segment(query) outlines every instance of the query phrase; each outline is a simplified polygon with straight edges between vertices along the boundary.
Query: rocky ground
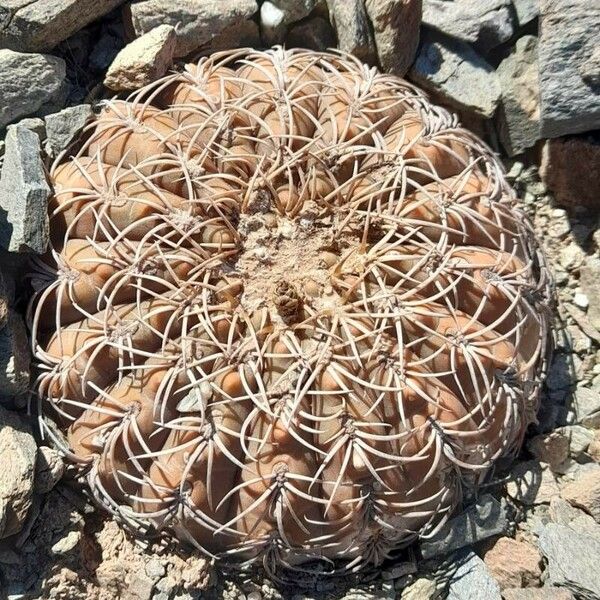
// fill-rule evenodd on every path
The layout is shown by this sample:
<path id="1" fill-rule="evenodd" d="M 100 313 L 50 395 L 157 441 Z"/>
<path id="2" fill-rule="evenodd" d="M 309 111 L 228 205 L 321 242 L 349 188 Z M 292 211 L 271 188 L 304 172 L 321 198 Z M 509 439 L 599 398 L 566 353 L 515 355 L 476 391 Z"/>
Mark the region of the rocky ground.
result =
<path id="1" fill-rule="evenodd" d="M 120 0 L 0 0 L 0 402 L 0 598 L 186 600 L 194 598 L 284 598 L 535 600 L 600 599 L 600 513 L 600 267 L 599 196 L 600 58 L 592 42 L 600 24 L 600 8 L 573 0 L 422 0 L 288 0 L 125 1 Z M 48 234 L 45 205 L 51 193 L 44 168 L 66 147 L 91 113 L 95 101 L 131 90 L 160 76 L 184 57 L 237 45 L 263 47 L 276 43 L 320 49 L 335 46 L 425 87 L 436 101 L 451 107 L 505 159 L 508 174 L 532 218 L 556 285 L 555 348 L 539 415 L 516 462 L 500 466 L 487 485 L 476 494 L 467 490 L 464 509 L 437 537 L 396 556 L 376 572 L 323 580 L 304 573 L 273 585 L 261 571 L 226 573 L 206 560 L 159 541 L 137 542 L 88 502 L 56 451 L 44 444 L 28 414 L 30 358 L 23 316 L 28 291 L 21 276 L 28 254 L 44 252 Z"/>

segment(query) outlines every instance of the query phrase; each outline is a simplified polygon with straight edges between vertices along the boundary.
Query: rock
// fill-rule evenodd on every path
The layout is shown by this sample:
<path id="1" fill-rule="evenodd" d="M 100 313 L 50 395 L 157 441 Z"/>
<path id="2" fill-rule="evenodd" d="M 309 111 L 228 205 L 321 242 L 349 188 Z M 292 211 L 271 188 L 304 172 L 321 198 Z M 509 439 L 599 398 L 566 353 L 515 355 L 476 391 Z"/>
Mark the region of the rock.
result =
<path id="1" fill-rule="evenodd" d="M 270 2 L 282 11 L 284 15 L 284 19 L 285 23 L 290 24 L 305 18 L 305 17 L 309 16 L 316 6 L 318 2 L 317 0 L 270 0 Z"/>
<path id="2" fill-rule="evenodd" d="M 31 360 L 27 332 L 22 316 L 14 310 L 9 308 L 5 324 L 0 329 L 0 400 L 11 399 L 15 398 L 26 393 L 30 382 L 30 362 Z"/>
<path id="3" fill-rule="evenodd" d="M 559 495 L 559 488 L 550 469 L 536 461 L 527 461 L 515 465 L 511 472 L 511 479 L 506 485 L 507 494 L 516 501 L 522 504 L 529 506 L 537 505 L 547 503 L 555 496 Z"/>
<path id="4" fill-rule="evenodd" d="M 484 2 L 477 0 L 458 0 L 454 1 L 440 0 L 423 0 L 423 20 L 424 24 L 448 35 L 478 46 L 481 50 L 486 51 L 497 46 L 511 38 L 514 32 L 514 26 L 511 14 L 510 0 L 488 0 Z"/>
<path id="5" fill-rule="evenodd" d="M 19 416 L 0 407 L 0 463 L 1 467 L 0 472 L 0 539 L 16 533 L 22 528 L 32 501 L 36 455 L 36 444 L 29 427 L 21 420 Z"/>
<path id="6" fill-rule="evenodd" d="M 175 3 L 171 0 L 143 0 L 127 6 L 126 13 L 137 35 L 140 36 L 163 24 L 170 25 L 176 29 L 177 35 L 177 41 L 174 55 L 178 57 L 185 56 L 198 49 L 225 29 L 237 23 L 251 18 L 258 10 L 257 0 L 205 0 L 198 2 L 191 0 L 179 0 Z"/>
<path id="7" fill-rule="evenodd" d="M 577 459 L 587 450 L 594 437 L 594 432 L 580 425 L 573 425 L 563 428 L 569 437 L 569 454 L 571 458 Z"/>
<path id="8" fill-rule="evenodd" d="M 376 50 L 373 36 L 364 5 L 363 0 L 326 0 L 330 16 L 330 20 L 336 31 L 338 43 L 337 45 L 340 50 L 353 54 L 364 62 L 371 64 L 376 63 Z"/>
<path id="9" fill-rule="evenodd" d="M 600 540 L 588 535 L 578 533 L 566 526 L 549 523 L 540 532 L 537 542 L 539 549 L 547 561 L 546 576 L 546 583 L 555 586 L 569 588 L 577 597 L 586 598 L 600 598 L 600 579 L 597 575 L 597 565 L 600 554 Z"/>
<path id="10" fill-rule="evenodd" d="M 148 576 L 149 577 L 154 580 L 160 579 L 162 577 L 166 574 L 166 570 L 163 564 L 156 559 L 152 559 L 146 563 L 145 567 L 145 571 Z"/>
<path id="11" fill-rule="evenodd" d="M 60 538 L 56 543 L 52 545 L 51 550 L 52 554 L 57 555 L 62 555 L 66 554 L 75 548 L 78 544 L 81 539 L 81 532 L 78 530 L 73 530 L 68 532 L 66 536 Z"/>
<path id="12" fill-rule="evenodd" d="M 422 0 L 365 0 L 366 11 L 373 28 L 375 44 L 380 65 L 385 72 L 389 72 L 399 76 L 404 76 L 410 67 L 414 60 L 419 42 L 419 37 L 422 9 Z"/>
<path id="13" fill-rule="evenodd" d="M 488 117 L 492 116 L 499 102 L 501 94 L 500 84 L 492 67 L 466 43 L 446 37 L 436 32 L 424 30 L 422 34 L 422 42 L 415 62 L 410 71 L 411 79 L 455 107 L 461 109 L 465 109 L 481 116 Z"/>
<path id="14" fill-rule="evenodd" d="M 104 32 L 92 50 L 89 56 L 89 65 L 91 69 L 100 72 L 104 72 L 110 65 L 124 46 L 124 41 L 113 35 L 107 32 Z"/>
<path id="15" fill-rule="evenodd" d="M 65 62 L 61 59 L 53 56 L 38 54 L 25 54 L 6 49 L 0 49 L 0 72 L 2 76 L 0 80 L 0 129 L 19 118 L 36 112 L 63 92 L 63 85 L 66 75 L 66 69 Z"/>
<path id="16" fill-rule="evenodd" d="M 62 151 L 68 147 L 81 131 L 88 120 L 92 117 L 93 113 L 91 106 L 88 104 L 83 104 L 77 106 L 69 107 L 57 113 L 54 113 L 45 117 L 46 140 L 45 145 L 45 151 L 49 157 L 53 158 L 59 155 Z"/>
<path id="17" fill-rule="evenodd" d="M 579 282 L 582 289 L 588 298 L 589 304 L 587 311 L 587 317 L 593 327 L 600 331 L 600 259 L 593 257 L 586 257 L 584 264 L 580 269 L 580 278 Z M 600 145 L 599 147 L 598 157 L 600 165 Z M 600 190 L 599 188 L 597 198 L 600 198 Z M 588 184 L 593 185 L 592 180 Z"/>
<path id="18" fill-rule="evenodd" d="M 513 587 L 532 587 L 538 585 L 542 573 L 541 564 L 541 556 L 536 548 L 526 541 L 518 541 L 507 537 L 503 537 L 498 539 L 492 548 L 485 553 L 484 561 L 490 572 L 502 589 Z"/>
<path id="19" fill-rule="evenodd" d="M 286 38 L 286 45 L 288 48 L 297 47 L 308 48 L 313 50 L 320 51 L 335 47 L 335 33 L 327 20 L 321 17 L 314 17 L 302 23 L 297 24 L 291 27 Z"/>
<path id="20" fill-rule="evenodd" d="M 600 469 L 595 469 L 583 473 L 573 481 L 565 485 L 561 491 L 561 496 L 574 506 L 584 510 L 600 524 Z"/>
<path id="21" fill-rule="evenodd" d="M 262 37 L 268 45 L 281 44 L 286 36 L 287 30 L 286 15 L 278 6 L 267 0 L 260 5 L 260 20 Z"/>
<path id="22" fill-rule="evenodd" d="M 382 579 L 385 581 L 389 581 L 399 579 L 407 575 L 415 573 L 418 571 L 418 567 L 416 561 L 412 560 L 395 564 L 391 567 L 386 569 L 381 572 Z"/>
<path id="23" fill-rule="evenodd" d="M 540 0 L 540 34 L 538 47 L 541 103 L 541 137 L 554 137 L 596 129 L 600 127 L 600 95 L 597 84 L 590 80 L 589 72 L 595 70 L 591 63 L 597 43 L 597 33 L 600 26 L 600 5 L 596 2 L 588 3 L 577 0 Z"/>
<path id="24" fill-rule="evenodd" d="M 462 513 L 450 519 L 436 535 L 429 539 L 421 542 L 420 547 L 423 558 L 427 559 L 442 555 L 504 532 L 508 525 L 504 508 L 501 503 L 488 493 L 479 497 L 476 503 L 470 506 Z"/>
<path id="25" fill-rule="evenodd" d="M 32 118 L 27 118 L 20 120 L 17 124 L 9 125 L 6 130 L 9 130 L 17 126 L 22 127 L 28 129 L 37 135 L 41 142 L 46 138 L 45 124 L 43 119 L 36 117 Z"/>
<path id="26" fill-rule="evenodd" d="M 7 48 L 23 52 L 34 52 L 51 49 L 93 21 L 106 14 L 125 1 L 122 0 L 0 0 L 0 47 Z"/>
<path id="27" fill-rule="evenodd" d="M 138 89 L 162 77 L 172 65 L 176 42 L 176 35 L 175 28 L 169 25 L 161 25 L 135 40 L 120 51 L 107 71 L 104 81 L 105 86 L 115 91 L 125 91 Z"/>
<path id="28" fill-rule="evenodd" d="M 402 590 L 402 592 L 400 596 L 401 600 L 433 600 L 438 597 L 437 588 L 435 582 L 429 579 L 420 577 L 411 584 Z"/>
<path id="29" fill-rule="evenodd" d="M 578 387 L 573 394 L 573 408 L 575 412 L 578 423 L 586 427 L 593 428 L 600 426 L 600 391 L 593 389 L 582 387 Z"/>
<path id="30" fill-rule="evenodd" d="M 519 26 L 523 26 L 537 18 L 539 13 L 538 0 L 512 0 L 512 3 L 515 9 Z"/>
<path id="31" fill-rule="evenodd" d="M 454 573 L 450 576 L 449 582 L 447 600 L 481 600 L 484 598 L 487 600 L 501 600 L 500 589 L 497 582 L 493 578 L 482 559 L 469 549 L 457 555 L 456 560 L 458 567 Z"/>
<path id="32" fill-rule="evenodd" d="M 523 36 L 516 43 L 510 55 L 501 62 L 496 71 L 502 92 L 502 98 L 497 117 L 498 131 L 501 143 L 510 156 L 522 153 L 526 149 L 532 147 L 540 136 L 539 113 L 539 91 L 537 61 L 537 39 L 533 36 Z"/>
<path id="33" fill-rule="evenodd" d="M 226 50 L 237 47 L 252 47 L 257 48 L 262 45 L 260 37 L 259 28 L 258 24 L 252 20 L 242 20 L 228 26 L 213 38 L 210 41 L 207 47 L 211 52 L 219 50 Z"/>
<path id="34" fill-rule="evenodd" d="M 40 156 L 40 141 L 36 134 L 25 128 L 17 127 L 7 133 L 5 155 L 0 178 L 0 245 L 11 252 L 32 252 L 40 254 L 45 253 L 48 243 L 48 226 L 47 203 L 52 192 L 46 180 L 43 162 Z"/>
<path id="35" fill-rule="evenodd" d="M 589 300 L 586 294 L 585 294 L 581 292 L 576 292 L 573 297 L 573 303 L 578 307 L 584 310 L 588 308 L 589 304 Z"/>
<path id="36" fill-rule="evenodd" d="M 572 593 L 568 590 L 552 587 L 544 587 L 542 588 L 534 588 L 518 589 L 516 588 L 506 589 L 502 591 L 503 600 L 576 600 Z"/>
<path id="37" fill-rule="evenodd" d="M 590 443 L 588 447 L 587 452 L 591 459 L 597 463 L 600 463 L 600 430 L 596 430 L 594 433 L 594 438 Z"/>
<path id="38" fill-rule="evenodd" d="M 65 468 L 61 453 L 56 450 L 47 446 L 39 446 L 35 468 L 35 492 L 44 494 L 50 491 L 62 477 Z"/>
<path id="39" fill-rule="evenodd" d="M 574 207 L 581 206 L 591 208 L 597 207 L 600 196 L 600 182 L 595 178 L 587 177 L 589 170 L 600 164 L 600 144 L 593 136 L 572 136 L 548 140 L 545 144 L 542 154 L 540 173 L 544 181 L 559 203 L 565 206 Z"/>
<path id="40" fill-rule="evenodd" d="M 550 433 L 538 435 L 532 438 L 527 444 L 529 450 L 540 462 L 548 463 L 553 470 L 562 463 L 569 457 L 569 436 L 562 430 L 556 430 Z"/>

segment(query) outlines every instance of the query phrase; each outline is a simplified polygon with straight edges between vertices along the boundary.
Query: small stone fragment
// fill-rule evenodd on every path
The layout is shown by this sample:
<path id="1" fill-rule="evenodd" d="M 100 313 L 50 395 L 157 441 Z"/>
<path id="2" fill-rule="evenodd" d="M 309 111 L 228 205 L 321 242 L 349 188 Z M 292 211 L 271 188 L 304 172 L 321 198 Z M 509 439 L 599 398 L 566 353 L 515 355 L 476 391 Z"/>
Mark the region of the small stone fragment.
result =
<path id="1" fill-rule="evenodd" d="M 31 358 L 26 327 L 21 314 L 9 308 L 4 325 L 0 327 L 0 402 L 9 399 L 14 399 L 26 393 L 29 387 L 30 379 L 30 366 Z"/>
<path id="2" fill-rule="evenodd" d="M 137 35 L 140 36 L 161 25 L 170 25 L 175 28 L 177 35 L 177 41 L 174 55 L 178 57 L 185 56 L 205 45 L 221 32 L 227 28 L 242 21 L 249 19 L 259 10 L 256 0 L 204 0 L 200 2 L 192 0 L 179 0 L 175 3 L 171 0 L 143 0 L 127 6 L 128 16 Z"/>
<path id="3" fill-rule="evenodd" d="M 455 107 L 486 117 L 492 116 L 500 100 L 501 90 L 497 76 L 492 67 L 467 44 L 425 29 L 422 33 L 422 41 L 419 52 L 409 74 L 411 79 Z"/>
<path id="4" fill-rule="evenodd" d="M 539 112 L 539 92 L 537 58 L 537 38 L 533 36 L 523 36 L 516 43 L 510 55 L 501 62 L 496 71 L 502 92 L 502 98 L 497 117 L 499 136 L 502 143 L 508 154 L 512 156 L 521 153 L 526 149 L 532 147 L 540 137 Z"/>
<path id="5" fill-rule="evenodd" d="M 600 524 L 600 468 L 596 468 L 582 473 L 573 481 L 565 485 L 561 491 L 561 496 L 574 506 L 584 510 Z"/>
<path id="6" fill-rule="evenodd" d="M 437 587 L 434 581 L 426 578 L 419 578 L 402 590 L 401 597 L 400 595 L 401 600 L 433 600 L 438 597 Z"/>
<path id="7" fill-rule="evenodd" d="M 335 47 L 335 33 L 327 20 L 321 17 L 315 17 L 303 22 L 293 25 L 290 29 L 286 38 L 286 46 L 289 48 L 297 47 L 306 48 L 318 51 L 322 51 Z"/>
<path id="8" fill-rule="evenodd" d="M 40 154 L 40 141 L 37 135 L 30 130 L 20 127 L 15 127 L 8 132 L 6 138 L 6 150 L 0 177 L 0 246 L 11 252 L 32 252 L 43 255 L 47 248 L 49 231 L 47 205 L 51 190 L 47 182 L 43 164 Z"/>
<path id="9" fill-rule="evenodd" d="M 597 46 L 597 36 L 600 25 L 600 3 L 577 0 L 540 0 L 540 34 L 538 47 L 541 103 L 541 137 L 553 137 L 598 129 L 600 125 L 600 94 L 597 87 L 590 78 L 590 61 L 594 56 L 594 50 Z M 586 162 L 580 165 L 586 169 Z"/>
<path id="10" fill-rule="evenodd" d="M 0 129 L 23 116 L 30 115 L 61 94 L 66 75 L 66 64 L 61 58 L 39 54 L 25 54 L 6 49 L 0 49 L 0 115 Z"/>
<path id="11" fill-rule="evenodd" d="M 588 535 L 578 533 L 566 526 L 550 523 L 541 529 L 537 542 L 539 549 L 548 562 L 545 572 L 547 577 L 546 584 L 567 588 L 573 592 L 578 598 L 600 598 L 600 579 L 597 575 L 598 561 L 600 554 L 600 540 Z"/>
<path id="12" fill-rule="evenodd" d="M 506 537 L 500 537 L 492 548 L 485 553 L 484 561 L 491 573 L 502 589 L 513 587 L 532 587 L 539 584 L 541 573 L 541 557 L 537 549 L 527 542 L 519 541 Z"/>
<path id="13" fill-rule="evenodd" d="M 500 588 L 498 584 L 494 579 L 483 561 L 472 550 L 460 552 L 456 558 L 457 569 L 451 576 L 449 582 L 447 600 L 481 600 L 484 598 L 487 600 L 501 600 Z"/>
<path id="14" fill-rule="evenodd" d="M 109 68 L 104 80 L 104 85 L 115 91 L 124 91 L 138 89 L 158 79 L 164 75 L 172 64 L 176 43 L 176 35 L 175 28 L 169 25 L 161 25 L 135 40 L 120 51 Z"/>
<path id="15" fill-rule="evenodd" d="M 42 142 L 46 138 L 45 124 L 43 119 L 36 117 L 31 117 L 20 120 L 18 123 L 8 126 L 7 129 L 8 130 L 15 127 L 23 127 L 35 133 Z"/>
<path id="16" fill-rule="evenodd" d="M 51 552 L 55 555 L 62 555 L 66 554 L 75 548 L 79 542 L 81 538 L 81 532 L 78 530 L 73 530 L 68 532 L 66 536 L 61 537 L 51 548 Z"/>
<path id="17" fill-rule="evenodd" d="M 45 147 L 46 153 L 52 158 L 58 156 L 63 150 L 67 148 L 80 132 L 93 113 L 91 106 L 87 104 L 80 105 L 66 108 L 58 113 L 54 113 L 45 117 L 46 138 Z"/>
<path id="18" fill-rule="evenodd" d="M 380 64 L 383 70 L 404 77 L 414 60 L 419 42 L 419 37 L 422 9 L 422 0 L 366 0 L 365 5 L 368 16 L 373 28 L 375 44 Z"/>
<path id="19" fill-rule="evenodd" d="M 484 2 L 477 0 L 462 0 L 458 1 L 436 0 L 423 0 L 423 20 L 424 24 L 448 35 L 478 46 L 481 50 L 486 51 L 510 39 L 514 31 L 514 26 L 510 8 L 510 0 L 488 0 Z"/>
<path id="20" fill-rule="evenodd" d="M 600 143 L 592 136 L 580 135 L 548 140 L 543 147 L 540 171 L 541 177 L 560 204 L 570 207 L 597 207 L 600 196 L 600 182 L 598 178 L 588 177 L 590 166 L 595 165 L 600 165 Z"/>
<path id="21" fill-rule="evenodd" d="M 17 533 L 24 524 L 32 499 L 36 458 L 36 444 L 29 428 L 17 414 L 8 411 L 0 406 L 0 539 Z"/>
<path id="22" fill-rule="evenodd" d="M 361 60 L 372 65 L 376 62 L 376 52 L 375 43 L 368 20 L 363 0 L 327 0 L 331 23 L 337 32 L 338 48 L 343 51 L 353 54 Z"/>
<path id="23" fill-rule="evenodd" d="M 523 26 L 537 18 L 539 13 L 538 0 L 512 0 L 516 13 L 519 26 Z"/>
<path id="24" fill-rule="evenodd" d="M 508 524 L 504 508 L 501 503 L 488 493 L 479 497 L 476 503 L 468 508 L 461 514 L 454 517 L 432 538 L 421 542 L 420 547 L 423 558 L 427 559 L 442 555 L 474 543 L 502 533 L 506 530 Z"/>
<path id="25" fill-rule="evenodd" d="M 261 5 L 260 10 L 260 20 L 262 36 L 266 43 L 270 45 L 278 44 L 282 42 L 286 35 L 287 29 L 286 16 L 283 10 L 269 0 L 265 0 Z"/>

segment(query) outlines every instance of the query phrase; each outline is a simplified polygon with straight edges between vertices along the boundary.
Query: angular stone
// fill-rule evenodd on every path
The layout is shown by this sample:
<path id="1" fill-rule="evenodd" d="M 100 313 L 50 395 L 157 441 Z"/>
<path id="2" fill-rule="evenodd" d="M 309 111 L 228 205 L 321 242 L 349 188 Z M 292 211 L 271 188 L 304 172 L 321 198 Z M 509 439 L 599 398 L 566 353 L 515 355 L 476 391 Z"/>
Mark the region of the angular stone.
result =
<path id="1" fill-rule="evenodd" d="M 372 65 L 376 62 L 376 52 L 375 43 L 368 20 L 363 0 L 326 0 L 329 11 L 330 19 L 337 33 L 338 49 L 353 54 L 361 60 Z"/>
<path id="2" fill-rule="evenodd" d="M 587 450 L 594 437 L 594 431 L 579 425 L 572 425 L 564 428 L 564 430 L 569 437 L 569 454 L 571 458 L 577 459 Z"/>
<path id="3" fill-rule="evenodd" d="M 0 0 L 0 47 L 8 48 L 24 52 L 33 52 L 52 49 L 60 42 L 66 39 L 88 24 L 109 12 L 125 1 L 122 0 Z"/>
<path id="4" fill-rule="evenodd" d="M 486 117 L 492 116 L 499 102 L 501 95 L 501 88 L 493 68 L 466 43 L 445 36 L 436 32 L 424 30 L 422 34 L 422 41 L 418 55 L 409 73 L 411 79 L 455 107 Z"/>
<path id="5" fill-rule="evenodd" d="M 413 62 L 418 48 L 422 9 L 422 0 L 366 0 L 365 4 L 368 17 L 372 24 L 376 49 L 380 64 L 383 70 L 399 76 L 404 76 Z"/>
<path id="6" fill-rule="evenodd" d="M 590 389 L 592 388 L 578 387 L 573 394 L 573 407 L 578 422 L 586 427 L 594 428 L 600 426 L 600 390 Z"/>
<path id="7" fill-rule="evenodd" d="M 468 507 L 464 512 L 449 520 L 443 528 L 431 539 L 421 542 L 420 547 L 423 558 L 427 559 L 446 554 L 474 543 L 502 533 L 506 530 L 508 523 L 503 505 L 491 495 L 486 494 L 479 497 L 475 504 Z"/>
<path id="8" fill-rule="evenodd" d="M 512 0 L 516 13 L 519 26 L 524 26 L 538 17 L 539 13 L 538 0 Z"/>
<path id="9" fill-rule="evenodd" d="M 490 573 L 482 559 L 472 551 L 468 550 L 458 554 L 455 562 L 458 566 L 456 570 L 450 577 L 449 582 L 447 600 L 480 600 L 484 598 L 487 600 L 501 600 L 501 595 L 499 586 Z"/>
<path id="10" fill-rule="evenodd" d="M 46 446 L 39 446 L 35 468 L 35 483 L 34 488 L 36 493 L 46 493 L 50 491 L 62 477 L 65 468 L 62 456 L 56 449 Z"/>
<path id="11" fill-rule="evenodd" d="M 287 31 L 286 15 L 283 10 L 269 0 L 265 0 L 260 7 L 260 21 L 262 37 L 268 45 L 281 44 L 286 35 Z"/>
<path id="12" fill-rule="evenodd" d="M 561 491 L 561 496 L 574 506 L 584 510 L 600 524 L 600 467 L 583 473 L 573 481 L 565 485 Z"/>
<path id="13" fill-rule="evenodd" d="M 22 127 L 17 127 L 10 130 L 6 138 L 6 150 L 0 178 L 0 245 L 11 252 L 33 252 L 41 254 L 47 250 L 49 232 L 47 209 L 47 202 L 52 192 L 46 180 L 43 162 L 40 156 L 39 139 L 35 133 Z"/>
<path id="14" fill-rule="evenodd" d="M 17 398 L 27 392 L 30 381 L 30 363 L 31 359 L 26 327 L 20 314 L 9 308 L 5 322 L 0 329 L 0 401 Z"/>
<path id="15" fill-rule="evenodd" d="M 600 554 L 600 540 L 588 535 L 578 533 L 566 526 L 550 523 L 541 529 L 537 542 L 541 552 L 547 561 L 546 576 L 546 584 L 567 588 L 579 598 L 600 598 L 600 579 L 597 575 L 598 571 L 598 558 Z"/>
<path id="16" fill-rule="evenodd" d="M 448 35 L 476 45 L 482 50 L 486 51 L 510 39 L 514 32 L 514 25 L 511 13 L 510 0 L 487 0 L 483 3 L 479 0 L 423 0 L 423 23 Z"/>
<path id="17" fill-rule="evenodd" d="M 93 113 L 91 106 L 87 104 L 83 104 L 77 106 L 69 107 L 57 113 L 54 113 L 45 117 L 46 136 L 46 140 L 44 148 L 49 157 L 53 158 L 59 155 L 62 151 L 68 147 L 81 131 L 84 126 Z"/>
<path id="18" fill-rule="evenodd" d="M 299 47 L 306 48 L 318 51 L 322 51 L 335 46 L 335 33 L 327 20 L 317 16 L 300 23 L 296 24 L 290 28 L 286 38 L 286 45 L 288 48 Z"/>
<path id="19" fill-rule="evenodd" d="M 515 540 L 507 537 L 503 537 L 498 539 L 492 548 L 485 553 L 484 561 L 490 572 L 502 589 L 513 587 L 530 587 L 538 584 L 541 576 L 541 557 L 538 550 L 528 542 Z"/>
<path id="20" fill-rule="evenodd" d="M 31 118 L 26 118 L 19 121 L 18 123 L 8 126 L 7 129 L 8 130 L 17 126 L 26 128 L 35 133 L 42 142 L 46 138 L 45 124 L 43 119 L 36 117 Z"/>
<path id="21" fill-rule="evenodd" d="M 36 444 L 29 427 L 25 424 L 19 416 L 0 407 L 0 473 L 0 539 L 17 533 L 23 525 L 28 511 L 30 507 L 33 491 L 36 456 Z"/>
<path id="22" fill-rule="evenodd" d="M 538 48 L 541 103 L 541 137 L 556 137 L 567 134 L 593 130 L 600 127 L 600 93 L 599 84 L 595 79 L 600 71 L 594 67 L 595 62 L 594 51 L 597 46 L 597 37 L 600 26 L 600 3 L 577 0 L 540 0 L 540 35 Z"/>
<path id="23" fill-rule="evenodd" d="M 39 54 L 25 54 L 6 49 L 0 49 L 0 125 L 0 129 L 23 116 L 29 115 L 36 112 L 45 104 L 52 101 L 56 96 L 62 93 L 62 88 L 66 74 L 65 62 L 60 58 L 52 56 Z"/>
<path id="24" fill-rule="evenodd" d="M 138 89 L 162 77 L 172 65 L 176 42 L 176 29 L 169 25 L 161 25 L 133 41 L 119 52 L 107 71 L 104 81 L 105 86 L 115 91 L 125 91 Z"/>
<path id="25" fill-rule="evenodd" d="M 510 55 L 501 62 L 496 71 L 502 92 L 502 98 L 497 117 L 499 137 L 508 154 L 512 156 L 521 153 L 526 149 L 532 147 L 540 136 L 539 113 L 539 91 L 537 61 L 537 39 L 533 36 L 524 36 L 517 41 Z"/>
<path id="26" fill-rule="evenodd" d="M 175 3 L 171 0 L 143 0 L 126 6 L 136 35 L 140 36 L 163 24 L 170 25 L 176 29 L 177 37 L 175 56 L 180 57 L 191 53 L 209 42 L 223 30 L 241 21 L 249 19 L 259 10 L 256 0 L 204 0 L 200 2 L 192 0 L 179 0 Z"/>
<path id="27" fill-rule="evenodd" d="M 543 150 L 540 171 L 541 177 L 558 202 L 564 206 L 575 207 L 580 206 L 595 209 L 600 205 L 600 178 L 592 178 L 587 176 L 591 170 L 600 169 L 600 142 L 596 136 L 579 135 L 548 140 L 545 144 Z"/>

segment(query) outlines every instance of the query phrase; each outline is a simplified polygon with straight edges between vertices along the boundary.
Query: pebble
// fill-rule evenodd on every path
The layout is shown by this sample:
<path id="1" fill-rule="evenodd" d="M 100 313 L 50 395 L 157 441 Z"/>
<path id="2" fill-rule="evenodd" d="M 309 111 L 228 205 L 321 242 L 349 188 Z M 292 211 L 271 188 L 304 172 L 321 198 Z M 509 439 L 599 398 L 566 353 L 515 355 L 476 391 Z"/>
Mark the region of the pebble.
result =
<path id="1" fill-rule="evenodd" d="M 148 576 L 152 579 L 159 579 L 166 574 L 166 570 L 163 564 L 156 559 L 152 559 L 145 564 L 145 571 Z"/>
<path id="2" fill-rule="evenodd" d="M 119 52 L 110 66 L 104 79 L 104 85 L 114 91 L 126 91 L 135 90 L 155 81 L 164 75 L 172 64 L 176 43 L 176 29 L 169 25 L 160 25 L 135 40 L 126 46 Z"/>
<path id="3" fill-rule="evenodd" d="M 73 530 L 63 537 L 51 547 L 51 552 L 55 555 L 62 555 L 66 554 L 75 548 L 78 544 L 81 539 L 81 532 L 78 530 Z"/>
<path id="4" fill-rule="evenodd" d="M 437 588 L 435 582 L 430 579 L 421 577 L 417 579 L 411 584 L 404 589 L 402 591 L 400 596 L 401 600 L 433 600 L 438 597 Z"/>
<path id="5" fill-rule="evenodd" d="M 585 294 L 581 292 L 576 292 L 574 295 L 573 300 L 574 304 L 580 308 L 584 310 L 588 308 L 589 304 L 589 300 L 586 294 Z"/>
<path id="6" fill-rule="evenodd" d="M 16 401 L 27 392 L 30 382 L 30 368 L 31 358 L 26 326 L 21 314 L 9 308 L 6 314 L 5 322 L 0 328 L 0 403 L 7 400 Z M 0 184 L 0 194 L 3 189 Z"/>
<path id="7" fill-rule="evenodd" d="M 541 565 L 541 556 L 538 550 L 528 542 L 515 540 L 507 537 L 500 537 L 492 548 L 485 553 L 484 561 L 491 573 L 502 589 L 513 587 L 533 587 L 539 584 L 542 572 Z"/>
<path id="8" fill-rule="evenodd" d="M 263 38 L 267 44 L 272 45 L 281 43 L 283 41 L 287 31 L 286 15 L 285 12 L 272 2 L 265 0 L 260 8 L 260 17 L 261 31 Z"/>

